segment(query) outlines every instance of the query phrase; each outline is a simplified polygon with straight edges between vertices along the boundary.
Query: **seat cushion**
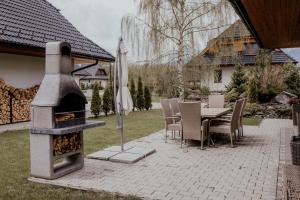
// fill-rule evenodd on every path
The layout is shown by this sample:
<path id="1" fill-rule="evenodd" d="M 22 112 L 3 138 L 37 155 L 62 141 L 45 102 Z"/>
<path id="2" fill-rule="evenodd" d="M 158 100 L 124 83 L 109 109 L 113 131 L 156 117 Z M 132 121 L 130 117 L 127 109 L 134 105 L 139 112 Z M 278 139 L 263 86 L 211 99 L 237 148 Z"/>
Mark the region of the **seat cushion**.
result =
<path id="1" fill-rule="evenodd" d="M 209 132 L 214 133 L 229 133 L 231 132 L 230 127 L 229 125 L 225 124 L 219 124 L 221 125 L 217 125 L 211 126 L 209 128 Z"/>
<path id="2" fill-rule="evenodd" d="M 181 123 L 178 123 L 174 124 L 169 124 L 167 128 L 168 130 L 175 131 L 181 131 L 182 129 Z"/>

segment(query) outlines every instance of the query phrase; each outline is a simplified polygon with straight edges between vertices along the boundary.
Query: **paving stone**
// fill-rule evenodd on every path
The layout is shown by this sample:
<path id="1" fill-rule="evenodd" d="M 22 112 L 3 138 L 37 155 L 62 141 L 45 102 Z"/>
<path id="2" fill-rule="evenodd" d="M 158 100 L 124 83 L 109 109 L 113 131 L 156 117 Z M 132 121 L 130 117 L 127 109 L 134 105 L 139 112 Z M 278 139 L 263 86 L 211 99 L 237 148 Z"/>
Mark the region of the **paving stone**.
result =
<path id="1" fill-rule="evenodd" d="M 48 184 L 84 189 L 92 189 L 98 191 L 105 190 L 111 192 L 118 192 L 122 194 L 132 194 L 149 199 L 172 199 L 177 200 L 182 199 L 186 200 L 195 199 L 240 199 L 265 199 L 272 200 L 276 198 L 276 190 L 278 170 L 280 160 L 279 156 L 286 153 L 280 151 L 281 141 L 280 131 L 284 128 L 292 128 L 292 124 L 291 120 L 285 120 L 267 119 L 263 121 L 259 127 L 249 126 L 244 126 L 244 133 L 245 137 L 236 142 L 236 148 L 230 148 L 227 142 L 222 145 L 217 142 L 217 148 L 208 148 L 202 151 L 196 146 L 186 146 L 180 149 L 180 139 L 165 141 L 165 133 L 163 130 L 140 139 L 132 141 L 127 145 L 145 148 L 151 148 L 156 149 L 156 153 L 133 164 L 128 164 L 114 163 L 105 161 L 85 159 L 85 167 L 81 170 L 56 180 L 45 181 L 41 179 L 32 179 L 35 181 L 44 182 Z"/>
<path id="2" fill-rule="evenodd" d="M 108 160 L 111 157 L 116 155 L 120 153 L 121 152 L 115 151 L 108 151 L 103 150 L 87 155 L 87 158 L 92 159 L 104 160 Z"/>

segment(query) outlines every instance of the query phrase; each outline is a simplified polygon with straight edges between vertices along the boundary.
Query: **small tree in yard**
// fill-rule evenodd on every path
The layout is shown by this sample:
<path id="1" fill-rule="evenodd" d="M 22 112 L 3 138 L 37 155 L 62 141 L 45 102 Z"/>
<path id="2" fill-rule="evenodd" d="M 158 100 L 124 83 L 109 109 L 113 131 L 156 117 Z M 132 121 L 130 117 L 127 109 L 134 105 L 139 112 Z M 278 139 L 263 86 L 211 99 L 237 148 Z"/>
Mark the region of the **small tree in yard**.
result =
<path id="1" fill-rule="evenodd" d="M 110 107 L 111 111 L 115 114 L 116 113 L 115 110 L 115 104 L 114 93 L 114 89 L 112 85 L 111 84 L 109 92 L 110 94 Z"/>
<path id="2" fill-rule="evenodd" d="M 255 75 L 251 75 L 249 78 L 247 91 L 247 95 L 249 103 L 256 103 L 257 101 L 257 83 Z"/>
<path id="3" fill-rule="evenodd" d="M 106 87 L 104 91 L 103 98 L 103 103 L 102 108 L 105 114 L 105 116 L 107 116 L 110 110 L 110 106 L 111 102 L 110 92 L 108 87 Z"/>
<path id="4" fill-rule="evenodd" d="M 99 94 L 99 88 L 98 84 L 94 84 L 92 97 L 91 106 L 91 113 L 96 117 L 98 117 L 101 111 L 101 98 Z"/>
<path id="5" fill-rule="evenodd" d="M 295 64 L 291 63 L 293 62 L 289 62 L 285 64 L 284 67 L 286 74 L 285 72 L 284 82 L 286 85 L 288 91 L 300 97 L 300 75 L 297 69 L 296 68 Z"/>
<path id="6" fill-rule="evenodd" d="M 142 81 L 140 76 L 138 79 L 138 87 L 136 99 L 137 107 L 140 111 L 141 110 L 144 108 L 144 97 L 143 90 L 143 86 Z"/>
<path id="7" fill-rule="evenodd" d="M 85 84 L 84 83 L 80 83 L 80 88 L 81 90 L 85 90 Z"/>
<path id="8" fill-rule="evenodd" d="M 150 91 L 148 87 L 146 86 L 145 85 L 144 92 L 144 106 L 146 110 L 149 110 L 152 106 L 151 92 Z"/>
<path id="9" fill-rule="evenodd" d="M 137 106 L 136 92 L 134 80 L 132 79 L 131 78 L 130 91 L 133 103 L 133 112 Z"/>
<path id="10" fill-rule="evenodd" d="M 233 73 L 231 79 L 231 81 L 227 87 L 227 92 L 229 92 L 234 88 L 236 88 L 236 90 L 239 94 L 239 95 L 246 91 L 246 81 L 247 81 L 244 70 L 242 68 L 243 65 L 239 63 L 239 64 L 236 65 Z"/>

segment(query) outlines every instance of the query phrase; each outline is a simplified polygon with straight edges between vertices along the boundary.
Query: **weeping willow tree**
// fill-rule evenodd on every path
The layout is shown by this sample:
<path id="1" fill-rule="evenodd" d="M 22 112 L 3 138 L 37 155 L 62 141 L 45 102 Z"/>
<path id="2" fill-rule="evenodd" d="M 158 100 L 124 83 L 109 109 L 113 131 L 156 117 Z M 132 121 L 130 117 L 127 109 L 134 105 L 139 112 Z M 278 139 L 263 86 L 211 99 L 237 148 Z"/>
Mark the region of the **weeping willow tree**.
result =
<path id="1" fill-rule="evenodd" d="M 138 12 L 137 16 L 125 16 L 122 21 L 122 35 L 131 45 L 134 55 L 151 62 L 169 63 L 176 66 L 179 85 L 180 98 L 183 98 L 184 91 L 183 70 L 184 64 L 205 46 L 205 41 L 219 33 L 222 29 L 228 26 L 232 22 L 235 15 L 227 0 L 141 0 L 137 0 Z"/>

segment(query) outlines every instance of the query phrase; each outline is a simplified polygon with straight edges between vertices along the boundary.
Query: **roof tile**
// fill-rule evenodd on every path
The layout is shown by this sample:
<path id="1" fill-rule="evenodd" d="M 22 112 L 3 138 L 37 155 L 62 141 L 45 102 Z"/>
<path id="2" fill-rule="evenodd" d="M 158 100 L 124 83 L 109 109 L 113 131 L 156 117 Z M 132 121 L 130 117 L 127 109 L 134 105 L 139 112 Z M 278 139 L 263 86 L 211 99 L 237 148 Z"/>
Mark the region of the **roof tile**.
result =
<path id="1" fill-rule="evenodd" d="M 34 47 L 45 48 L 45 44 L 50 41 L 68 41 L 72 47 L 72 53 L 87 57 L 110 60 L 113 62 L 114 58 L 112 55 L 84 36 L 66 19 L 61 14 L 58 9 L 45 0 L 28 0 L 24 1 L 16 0 L 0 0 L 0 41 L 4 42 L 13 43 Z"/>

